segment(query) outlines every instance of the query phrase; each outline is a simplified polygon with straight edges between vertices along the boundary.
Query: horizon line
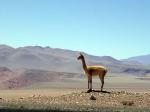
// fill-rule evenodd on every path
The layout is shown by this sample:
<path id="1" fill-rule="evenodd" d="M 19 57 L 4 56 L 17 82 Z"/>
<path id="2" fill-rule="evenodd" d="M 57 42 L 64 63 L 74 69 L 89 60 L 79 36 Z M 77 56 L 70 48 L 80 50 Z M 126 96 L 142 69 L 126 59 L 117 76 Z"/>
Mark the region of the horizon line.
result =
<path id="1" fill-rule="evenodd" d="M 134 57 L 143 56 L 150 55 L 148 54 L 144 54 L 133 56 L 132 56 L 125 58 L 119 58 L 119 59 L 114 57 L 110 55 L 98 55 L 100 56 L 96 55 L 92 54 L 93 53 L 88 53 L 84 51 L 76 50 L 66 48 L 68 49 L 64 48 L 54 47 L 52 47 L 49 45 L 44 45 L 46 46 L 42 45 L 37 45 L 39 44 L 31 45 L 26 45 L 20 46 L 16 46 L 5 44 L 0 44 L 0 46 L 5 46 L 10 47 L 16 49 L 26 47 L 37 47 L 48 48 L 57 49 L 68 50 L 74 52 L 80 52 L 90 55 L 98 57 L 109 56 L 112 58 L 119 60 L 127 59 L 130 58 Z"/>

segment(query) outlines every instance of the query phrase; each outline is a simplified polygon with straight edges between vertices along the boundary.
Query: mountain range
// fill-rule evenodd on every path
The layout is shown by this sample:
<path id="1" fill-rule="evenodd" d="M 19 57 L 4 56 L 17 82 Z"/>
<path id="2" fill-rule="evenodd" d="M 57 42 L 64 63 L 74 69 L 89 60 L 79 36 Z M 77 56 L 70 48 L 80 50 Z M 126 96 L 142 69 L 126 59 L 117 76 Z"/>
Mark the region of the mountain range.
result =
<path id="1" fill-rule="evenodd" d="M 138 56 L 127 58 L 129 59 L 124 59 L 130 61 L 134 61 L 140 63 L 144 65 L 150 65 L 150 54 L 146 55 Z"/>
<path id="2" fill-rule="evenodd" d="M 74 51 L 63 49 L 54 48 L 37 46 L 30 46 L 15 48 L 5 45 L 0 45 L 0 66 L 3 67 L 7 67 L 11 69 L 16 70 L 32 69 L 45 70 L 59 72 L 79 73 L 83 72 L 82 71 L 81 63 L 77 60 L 77 56 L 78 57 L 80 52 L 78 51 Z M 118 60 L 110 56 L 95 56 L 84 53 L 83 53 L 87 62 L 88 65 L 103 65 L 109 68 L 110 70 L 110 72 L 127 72 L 139 70 L 149 70 L 149 66 L 147 65 L 149 61 L 150 57 L 150 55 L 144 56 L 134 57 L 127 59 L 122 60 Z"/>
<path id="3" fill-rule="evenodd" d="M 78 61 L 77 58 L 78 57 L 80 52 L 78 51 L 74 51 L 63 49 L 53 48 L 49 47 L 33 46 L 27 46 L 23 47 L 15 48 L 5 45 L 0 45 L 0 86 L 1 84 L 0 88 L 19 88 L 26 85 L 38 82 L 47 81 L 53 81 L 60 80 L 66 78 L 73 78 L 82 77 L 83 70 L 82 67 L 81 62 Z M 118 60 L 110 56 L 95 56 L 82 52 L 84 54 L 86 61 L 88 65 L 103 65 L 107 67 L 110 74 L 112 73 L 121 74 L 127 74 L 141 76 L 145 76 L 150 73 L 150 68 L 149 63 L 150 55 L 135 57 L 134 57 L 127 59 L 122 60 Z"/>

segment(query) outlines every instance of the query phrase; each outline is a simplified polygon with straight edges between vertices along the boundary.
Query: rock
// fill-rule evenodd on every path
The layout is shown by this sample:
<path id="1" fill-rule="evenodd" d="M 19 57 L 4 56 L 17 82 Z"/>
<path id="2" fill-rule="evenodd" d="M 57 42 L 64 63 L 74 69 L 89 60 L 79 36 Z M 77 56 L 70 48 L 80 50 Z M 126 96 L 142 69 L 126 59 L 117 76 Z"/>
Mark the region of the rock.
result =
<path id="1" fill-rule="evenodd" d="M 25 99 L 25 97 L 20 97 L 20 99 Z"/>
<path id="2" fill-rule="evenodd" d="M 35 97 L 37 95 L 31 95 L 31 97 Z"/>
<path id="3" fill-rule="evenodd" d="M 90 100 L 96 100 L 96 97 L 92 95 L 91 94 Z"/>
<path id="4" fill-rule="evenodd" d="M 121 103 L 125 106 L 133 106 L 134 105 L 134 101 L 122 101 Z"/>
<path id="5" fill-rule="evenodd" d="M 77 105 L 79 102 L 76 102 Z"/>

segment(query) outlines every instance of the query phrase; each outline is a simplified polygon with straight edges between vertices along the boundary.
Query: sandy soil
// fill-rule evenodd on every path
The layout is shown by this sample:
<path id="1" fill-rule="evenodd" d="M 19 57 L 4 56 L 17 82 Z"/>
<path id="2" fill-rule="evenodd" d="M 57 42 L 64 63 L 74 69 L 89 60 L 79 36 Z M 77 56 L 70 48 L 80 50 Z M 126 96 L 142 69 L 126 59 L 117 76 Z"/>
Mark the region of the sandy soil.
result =
<path id="1" fill-rule="evenodd" d="M 0 90 L 0 97 L 3 98 L 14 98 L 25 97 L 29 97 L 33 95 L 50 96 L 54 97 L 63 95 L 70 94 L 73 92 L 80 92 L 87 89 L 87 81 L 86 76 L 85 78 L 77 79 L 65 79 L 60 82 L 45 82 L 37 83 L 28 87 L 21 88 L 23 89 L 21 90 Z M 142 92 L 140 93 L 146 92 L 150 92 L 150 81 L 148 80 L 142 80 L 138 79 L 139 77 L 123 75 L 121 76 L 117 76 L 116 74 L 115 78 L 113 74 L 113 77 L 111 76 L 105 78 L 105 81 L 104 90 L 109 91 L 118 91 L 137 92 Z M 100 80 L 99 81 L 98 77 L 94 77 L 93 82 L 93 89 L 99 90 L 101 85 Z"/>
<path id="2" fill-rule="evenodd" d="M 140 80 L 139 77 L 134 76 L 130 76 L 125 75 L 121 76 L 110 77 L 112 76 L 108 76 L 105 79 L 104 91 L 105 90 L 111 91 L 116 90 L 124 91 L 135 92 L 150 92 L 150 81 L 148 80 Z M 32 89 L 30 90 L 37 89 L 51 89 L 64 90 L 62 89 L 69 90 L 80 90 L 87 89 L 87 79 L 85 76 L 84 78 L 78 79 L 65 79 L 60 82 L 42 82 L 34 84 L 28 87 L 23 88 L 26 89 Z M 98 77 L 94 77 L 93 80 L 93 89 L 100 89 L 101 83 Z"/>
<path id="3" fill-rule="evenodd" d="M 55 97 L 63 95 L 69 94 L 76 91 L 76 92 L 80 90 L 65 89 L 43 89 L 39 90 L 37 89 L 35 90 L 0 90 L 0 98 L 9 99 L 15 99 L 19 98 L 23 97 L 22 98 L 34 96 L 48 96 Z"/>

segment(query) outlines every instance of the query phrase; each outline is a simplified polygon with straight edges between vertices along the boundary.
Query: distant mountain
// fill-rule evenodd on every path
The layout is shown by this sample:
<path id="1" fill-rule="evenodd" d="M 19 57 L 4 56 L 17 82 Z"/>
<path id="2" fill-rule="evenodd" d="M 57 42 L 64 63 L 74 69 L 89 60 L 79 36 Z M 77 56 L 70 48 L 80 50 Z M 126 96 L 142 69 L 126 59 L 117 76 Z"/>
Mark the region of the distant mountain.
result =
<path id="1" fill-rule="evenodd" d="M 76 73 L 83 73 L 81 62 L 77 60 L 77 58 L 79 55 L 79 51 L 74 51 L 63 49 L 54 48 L 48 47 L 34 46 L 30 46 L 15 48 L 5 45 L 0 45 L 0 66 L 3 67 L 7 67 L 13 70 L 19 70 L 33 69 L 49 71 L 61 72 Z M 133 74 L 144 75 L 148 73 L 148 71 L 150 68 L 147 66 L 142 65 L 138 63 L 134 63 L 130 61 L 121 61 L 109 56 L 95 56 L 84 53 L 85 58 L 88 65 L 102 65 L 106 66 L 109 70 L 109 72 L 118 73 L 129 73 Z"/>
<path id="2" fill-rule="evenodd" d="M 13 69 L 37 69 L 63 72 L 81 72 L 82 68 L 81 69 L 81 64 L 77 59 L 79 53 L 78 51 L 74 51 L 62 49 L 46 47 L 34 46 L 29 46 L 17 48 L 15 49 L 9 46 L 4 45 L 0 45 L 0 66 L 4 66 Z M 121 64 L 121 62 L 109 56 L 103 56 L 101 57 L 89 55 L 85 53 L 84 54 L 85 56 L 88 64 L 95 64 L 100 65 L 98 64 L 106 65 Z"/>
<path id="3" fill-rule="evenodd" d="M 145 55 L 132 57 L 124 60 L 128 61 L 132 62 L 130 61 L 134 62 L 132 61 L 136 62 L 146 65 L 150 65 L 150 53 L 149 55 Z"/>

